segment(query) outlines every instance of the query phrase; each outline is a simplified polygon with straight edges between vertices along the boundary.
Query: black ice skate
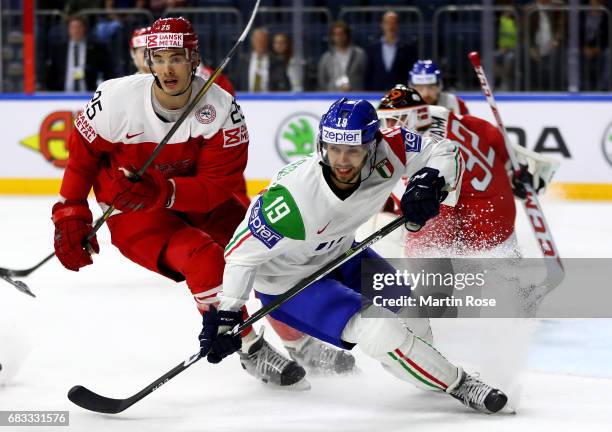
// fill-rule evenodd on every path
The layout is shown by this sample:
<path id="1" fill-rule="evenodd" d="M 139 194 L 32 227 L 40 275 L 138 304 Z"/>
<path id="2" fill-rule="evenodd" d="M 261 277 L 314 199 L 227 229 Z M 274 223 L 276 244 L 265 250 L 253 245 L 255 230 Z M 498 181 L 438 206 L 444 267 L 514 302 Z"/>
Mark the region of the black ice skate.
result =
<path id="1" fill-rule="evenodd" d="M 458 386 L 450 392 L 451 396 L 457 399 L 467 406 L 472 408 L 482 413 L 491 414 L 499 412 L 503 409 L 503 413 L 514 413 L 514 410 L 507 405 L 508 397 L 502 392 L 484 383 L 475 377 L 463 372 L 462 379 Z"/>
<path id="2" fill-rule="evenodd" d="M 347 374 L 355 371 L 355 358 L 348 352 L 328 345 L 310 336 L 306 336 L 306 341 L 296 348 L 287 347 L 290 357 L 303 367 L 310 373 L 319 374 Z"/>
<path id="3" fill-rule="evenodd" d="M 294 390 L 306 390 L 310 389 L 310 383 L 305 379 L 306 371 L 294 361 L 289 360 L 271 346 L 263 337 L 263 329 L 256 341 L 252 344 L 247 353 L 240 352 L 240 361 L 243 368 L 250 374 L 259 380 L 266 384 Z"/>

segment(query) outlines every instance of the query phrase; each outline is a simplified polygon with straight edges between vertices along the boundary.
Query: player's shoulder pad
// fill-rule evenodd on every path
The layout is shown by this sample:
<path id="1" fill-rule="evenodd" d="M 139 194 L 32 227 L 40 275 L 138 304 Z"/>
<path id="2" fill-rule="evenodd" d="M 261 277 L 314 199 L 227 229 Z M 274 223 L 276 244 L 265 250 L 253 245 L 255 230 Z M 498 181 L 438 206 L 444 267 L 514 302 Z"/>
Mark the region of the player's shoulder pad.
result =
<path id="1" fill-rule="evenodd" d="M 206 94 L 199 102 L 193 111 L 194 127 L 206 138 L 210 138 L 220 131 L 223 130 L 223 147 L 225 148 L 238 146 L 249 142 L 249 133 L 245 122 L 245 118 L 239 105 L 233 96 L 217 84 L 213 83 Z M 196 77 L 197 84 L 193 91 L 199 91 L 206 82 L 200 77 Z"/>
<path id="2" fill-rule="evenodd" d="M 233 101 L 234 97 L 216 83 L 213 83 L 208 90 L 205 96 L 198 103 L 197 107 L 203 106 L 207 104 L 216 104 L 220 106 L 229 108 Z M 194 76 L 194 91 L 198 92 L 206 84 L 206 80 L 199 76 Z"/>
<path id="3" fill-rule="evenodd" d="M 439 105 L 429 105 L 428 109 L 431 116 L 435 116 L 439 117 L 448 118 L 450 113 L 452 113 L 452 111 L 447 108 L 447 107 Z"/>
<path id="4" fill-rule="evenodd" d="M 381 131 L 384 140 L 398 159 L 405 165 L 407 159 L 406 154 L 410 152 L 420 152 L 422 145 L 422 136 L 414 132 L 402 127 L 397 126 L 390 128 Z"/>
<path id="5" fill-rule="evenodd" d="M 128 76 L 105 81 L 98 86 L 89 102 L 85 106 L 82 112 L 78 113 L 75 123 L 75 127 L 86 140 L 91 143 L 99 134 L 102 138 L 113 141 L 113 130 L 119 130 L 121 125 L 129 117 L 127 112 L 130 108 L 130 102 L 139 100 L 134 96 L 143 94 L 145 86 L 150 85 L 153 77 L 143 74 L 136 74 Z"/>
<path id="6" fill-rule="evenodd" d="M 299 159 L 294 161 L 280 169 L 272 178 L 272 184 L 280 183 L 293 180 L 294 177 L 299 176 L 299 168 L 305 164 L 314 162 L 315 157 L 315 153 L 311 153 Z"/>
<path id="7" fill-rule="evenodd" d="M 288 189 L 284 185 L 277 184 L 272 186 L 259 196 L 251 208 L 248 220 L 248 228 L 254 237 L 260 241 L 271 250 L 284 237 L 296 240 L 305 240 L 305 232 L 304 223 L 299 209 L 295 200 Z"/>

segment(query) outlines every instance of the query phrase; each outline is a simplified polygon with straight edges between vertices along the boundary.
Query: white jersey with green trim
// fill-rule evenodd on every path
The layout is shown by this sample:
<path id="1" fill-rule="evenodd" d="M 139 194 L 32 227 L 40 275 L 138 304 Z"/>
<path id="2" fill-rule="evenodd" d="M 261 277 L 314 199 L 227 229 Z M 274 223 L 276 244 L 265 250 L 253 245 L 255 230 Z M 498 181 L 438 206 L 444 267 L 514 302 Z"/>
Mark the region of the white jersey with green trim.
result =
<path id="1" fill-rule="evenodd" d="M 273 177 L 271 185 L 254 200 L 225 251 L 226 263 L 220 309 L 236 309 L 246 301 L 252 288 L 261 293 L 277 295 L 285 292 L 302 279 L 310 275 L 351 247 L 357 228 L 382 208 L 395 185 L 402 176 L 411 176 L 420 169 L 426 166 L 438 169 L 446 182 L 446 189 L 451 191 L 444 204 L 454 205 L 463 169 L 463 162 L 455 144 L 451 141 L 434 137 L 423 137 L 404 129 L 397 127 L 382 131 L 384 136 L 377 147 L 373 171 L 348 198 L 343 200 L 336 196 L 324 178 L 319 156 L 314 154 L 285 166 Z"/>

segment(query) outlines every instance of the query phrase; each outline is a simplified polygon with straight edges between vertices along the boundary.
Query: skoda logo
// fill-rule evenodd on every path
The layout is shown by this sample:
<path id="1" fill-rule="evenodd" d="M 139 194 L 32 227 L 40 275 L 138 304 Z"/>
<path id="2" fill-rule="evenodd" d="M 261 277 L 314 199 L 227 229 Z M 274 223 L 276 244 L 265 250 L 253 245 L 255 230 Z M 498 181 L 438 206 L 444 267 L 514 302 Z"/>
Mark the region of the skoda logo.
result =
<path id="1" fill-rule="evenodd" d="M 275 143 L 277 151 L 281 159 L 286 163 L 290 163 L 316 151 L 316 140 L 320 116 L 311 113 L 303 112 L 295 113 L 285 118 L 280 124 L 276 132 Z"/>
<path id="2" fill-rule="evenodd" d="M 602 138 L 602 149 L 605 157 L 608 163 L 612 166 L 612 121 L 607 127 Z"/>

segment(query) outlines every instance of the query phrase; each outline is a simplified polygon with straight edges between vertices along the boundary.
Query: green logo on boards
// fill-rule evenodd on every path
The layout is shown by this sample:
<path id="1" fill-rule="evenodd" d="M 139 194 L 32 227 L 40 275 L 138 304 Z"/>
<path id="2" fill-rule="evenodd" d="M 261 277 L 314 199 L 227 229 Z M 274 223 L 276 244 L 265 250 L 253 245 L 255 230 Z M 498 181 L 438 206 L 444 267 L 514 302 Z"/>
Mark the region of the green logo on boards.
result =
<path id="1" fill-rule="evenodd" d="M 604 133 L 602 141 L 602 149 L 605 157 L 608 163 L 612 166 L 612 121 L 607 127 Z"/>
<path id="2" fill-rule="evenodd" d="M 275 145 L 279 155 L 285 163 L 290 163 L 316 151 L 316 139 L 320 117 L 314 114 L 305 112 L 299 112 L 286 117 L 279 126 L 276 133 Z"/>

